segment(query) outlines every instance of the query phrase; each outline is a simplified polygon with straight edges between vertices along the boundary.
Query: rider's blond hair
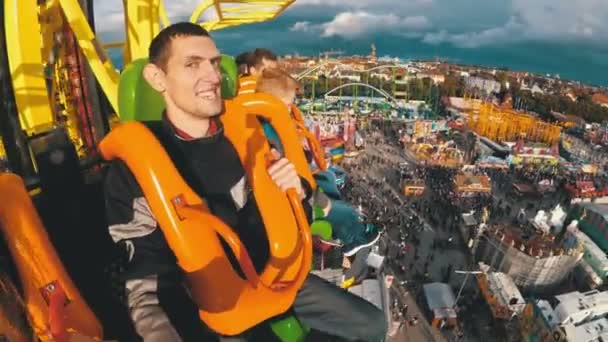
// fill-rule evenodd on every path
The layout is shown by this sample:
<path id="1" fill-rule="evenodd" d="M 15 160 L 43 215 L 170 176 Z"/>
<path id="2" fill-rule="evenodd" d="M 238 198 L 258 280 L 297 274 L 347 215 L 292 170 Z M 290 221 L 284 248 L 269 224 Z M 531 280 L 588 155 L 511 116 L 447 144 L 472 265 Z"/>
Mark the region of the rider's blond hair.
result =
<path id="1" fill-rule="evenodd" d="M 267 69 L 258 77 L 256 88 L 256 92 L 260 92 L 267 93 L 280 98 L 284 98 L 292 92 L 296 92 L 299 88 L 299 83 L 288 73 L 281 69 Z"/>

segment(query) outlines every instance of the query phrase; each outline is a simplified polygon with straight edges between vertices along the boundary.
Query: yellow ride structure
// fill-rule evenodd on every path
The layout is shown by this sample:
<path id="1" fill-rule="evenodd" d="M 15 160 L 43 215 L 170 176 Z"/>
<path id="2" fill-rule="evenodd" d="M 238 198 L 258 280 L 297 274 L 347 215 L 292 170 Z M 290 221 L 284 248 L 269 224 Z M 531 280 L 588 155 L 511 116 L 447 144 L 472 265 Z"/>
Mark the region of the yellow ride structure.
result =
<path id="1" fill-rule="evenodd" d="M 477 110 L 471 110 L 468 112 L 467 123 L 468 127 L 480 135 L 499 142 L 510 141 L 515 141 L 523 136 L 527 141 L 540 142 L 552 145 L 558 142 L 561 132 L 561 127 L 547 123 L 531 115 L 506 109 L 500 108 L 493 104 L 489 103 L 482 103 Z"/>
<path id="2" fill-rule="evenodd" d="M 82 239 L 63 255 L 55 254 L 55 248 L 62 253 L 66 245 L 55 244 L 49 237 L 66 236 L 83 233 L 91 234 L 103 220 L 98 218 L 72 229 L 85 215 L 80 209 L 91 209 L 91 213 L 100 214 L 98 204 L 102 174 L 99 160 L 95 161 L 100 141 L 109 130 L 110 122 L 120 117 L 118 101 L 120 73 L 113 65 L 106 48 L 123 48 L 124 65 L 146 58 L 150 41 L 170 22 L 162 0 L 123 0 L 125 33 L 124 42 L 102 43 L 92 27 L 93 0 L 7 0 L 0 2 L 0 79 L 2 86 L 0 96 L 5 96 L 4 90 L 10 89 L 0 116 L 0 126 L 0 131 L 19 136 L 19 141 L 5 135 L 0 141 L 0 159 L 19 153 L 18 163 L 8 158 L 11 174 L 2 173 L 0 217 L 0 235 L 8 241 L 10 259 L 18 266 L 19 278 L 40 280 L 36 282 L 23 282 L 27 293 L 26 310 L 38 317 L 30 322 L 37 336 L 43 340 L 55 339 L 54 326 L 61 332 L 86 332 L 87 337 L 98 339 L 102 334 L 101 317 L 87 317 L 78 306 L 84 303 L 65 269 L 69 268 L 76 273 L 87 275 L 102 273 L 95 267 L 106 263 L 105 253 L 92 253 L 88 260 L 97 262 L 90 269 L 65 262 L 64 255 L 81 256 L 89 251 L 75 252 Z M 296 0 L 205 0 L 194 8 L 190 20 L 211 31 L 274 19 Z M 280 235 L 302 251 L 302 255 L 280 251 L 279 256 L 298 257 L 302 266 L 297 271 L 298 280 L 289 283 L 292 271 L 285 268 L 287 257 L 281 257 L 276 271 L 272 270 L 259 279 L 266 281 L 272 276 L 282 281 L 268 281 L 269 293 L 292 290 L 292 297 L 277 296 L 268 302 L 269 306 L 284 305 L 271 313 L 263 313 L 264 320 L 286 310 L 307 274 L 311 264 L 310 230 L 298 200 L 286 201 L 298 211 L 293 217 L 302 227 L 306 241 L 286 239 L 285 220 L 280 219 Z M 36 211 L 47 214 L 51 225 L 61 226 L 62 231 L 56 230 L 48 235 Z M 29 174 L 13 166 L 26 160 L 39 178 L 27 184 Z M 26 192 L 32 184 L 39 186 L 35 193 L 42 191 L 43 205 L 37 209 L 31 198 L 35 191 Z M 183 215 L 206 205 L 184 205 L 184 210 L 174 222 L 183 221 L 189 214 Z M 237 109 L 253 105 L 261 113 L 260 106 L 267 106 L 256 97 L 255 101 L 239 103 Z M 254 315 L 243 315 L 243 330 L 258 323 Z M 279 188 L 266 187 L 254 196 L 276 196 Z M 105 317 L 117 331 L 123 330 L 121 317 Z M 83 173 L 97 170 L 97 181 L 85 182 Z M 219 332 L 225 334 L 239 333 L 229 321 Z M 282 330 L 295 331 L 295 324 L 286 319 Z M 264 151 L 260 150 L 257 168 L 266 172 L 265 163 L 261 163 Z M 257 315 L 261 312 L 259 306 L 241 305 Z M 227 109 L 239 118 L 245 117 L 245 112 Z M 79 324 L 68 327 L 62 322 L 69 319 Z M 102 288 L 108 284 L 87 284 L 91 288 Z M 287 121 L 288 113 L 280 102 L 278 108 L 285 110 L 283 116 Z M 56 268 L 42 270 L 50 261 Z M 253 282 L 251 288 L 260 290 L 261 286 Z M 219 315 L 215 306 L 209 315 Z M 275 331 L 276 336 L 285 335 L 285 331 Z M 66 145 L 74 146 L 79 157 Z M 290 141 L 297 141 L 295 130 Z M 112 303 L 99 309 L 103 313 Z M 279 113 L 276 104 L 271 113 Z M 282 243 L 270 243 L 274 249 Z M 222 291 L 227 283 L 218 283 Z M 106 298 L 96 292 L 99 301 Z M 232 125 L 224 124 L 227 133 Z M 292 128 L 291 121 L 282 126 Z M 255 182 L 265 179 L 256 175 Z M 302 165 L 308 167 L 302 154 Z M 11 128 L 3 127 L 10 120 Z M 267 120 L 276 125 L 277 119 Z M 1 263 L 0 275 L 5 272 Z M 0 323 L 4 320 L 0 309 Z M 85 171 L 85 165 L 94 165 Z M 267 184 L 273 184 L 267 175 Z M 232 132 L 245 132 L 235 128 Z M 299 143 L 296 151 L 301 152 Z"/>

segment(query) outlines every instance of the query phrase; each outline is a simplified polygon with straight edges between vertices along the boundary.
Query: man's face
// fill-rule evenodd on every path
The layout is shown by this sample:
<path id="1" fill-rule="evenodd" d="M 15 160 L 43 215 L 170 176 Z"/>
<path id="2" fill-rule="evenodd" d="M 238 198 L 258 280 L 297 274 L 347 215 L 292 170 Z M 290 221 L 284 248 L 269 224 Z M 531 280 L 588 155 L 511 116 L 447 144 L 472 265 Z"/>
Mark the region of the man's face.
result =
<path id="1" fill-rule="evenodd" d="M 206 118 L 218 115 L 222 111 L 220 63 L 220 54 L 212 39 L 208 37 L 192 36 L 178 37 L 173 38 L 170 44 L 170 52 L 165 71 L 165 98 L 167 102 L 172 102 L 173 106 L 188 115 L 200 118 Z"/>

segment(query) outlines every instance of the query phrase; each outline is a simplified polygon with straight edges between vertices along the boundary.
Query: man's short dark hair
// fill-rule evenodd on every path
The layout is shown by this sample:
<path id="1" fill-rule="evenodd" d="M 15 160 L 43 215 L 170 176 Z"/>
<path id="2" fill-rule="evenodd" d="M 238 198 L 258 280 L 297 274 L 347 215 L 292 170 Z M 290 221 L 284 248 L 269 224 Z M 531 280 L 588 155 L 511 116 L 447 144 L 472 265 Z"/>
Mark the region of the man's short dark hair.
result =
<path id="1" fill-rule="evenodd" d="M 251 67 L 259 68 L 263 63 L 264 59 L 273 61 L 277 61 L 278 59 L 276 55 L 271 51 L 267 49 L 263 48 L 258 48 L 253 51 L 251 56 L 249 59 L 248 66 Z"/>
<path id="2" fill-rule="evenodd" d="M 199 25 L 188 22 L 179 22 L 181 23 L 176 23 L 169 26 L 160 31 L 158 35 L 153 39 L 149 47 L 149 62 L 154 64 L 164 70 L 166 67 L 170 54 L 170 42 L 176 37 L 198 36 L 203 37 L 210 37 L 209 32 Z"/>
<path id="3" fill-rule="evenodd" d="M 252 58 L 253 54 L 253 52 L 249 51 L 246 52 L 244 52 L 238 55 L 235 59 L 236 64 L 240 66 L 241 65 L 247 64 L 248 66 L 250 58 Z"/>

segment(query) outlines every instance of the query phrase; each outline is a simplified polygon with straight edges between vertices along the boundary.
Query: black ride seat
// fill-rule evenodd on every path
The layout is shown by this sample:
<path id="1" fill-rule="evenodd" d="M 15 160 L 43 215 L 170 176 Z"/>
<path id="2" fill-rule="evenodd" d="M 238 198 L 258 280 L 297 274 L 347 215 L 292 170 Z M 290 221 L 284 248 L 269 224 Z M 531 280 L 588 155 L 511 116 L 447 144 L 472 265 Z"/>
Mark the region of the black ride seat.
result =
<path id="1" fill-rule="evenodd" d="M 74 147 L 63 130 L 53 131 L 44 144 L 32 145 L 39 169 L 41 193 L 34 197 L 34 202 L 51 240 L 67 271 L 81 294 L 102 324 L 104 331 L 104 340 L 112 339 L 122 341 L 136 341 L 140 340 L 133 327 L 124 300 L 124 285 L 117 276 L 126 262 L 126 256 L 115 246 L 108 232 L 105 216 L 105 203 L 102 186 L 103 170 L 97 170 L 96 180 L 85 182 Z M 64 158 L 51 158 L 58 153 L 62 154 Z"/>

